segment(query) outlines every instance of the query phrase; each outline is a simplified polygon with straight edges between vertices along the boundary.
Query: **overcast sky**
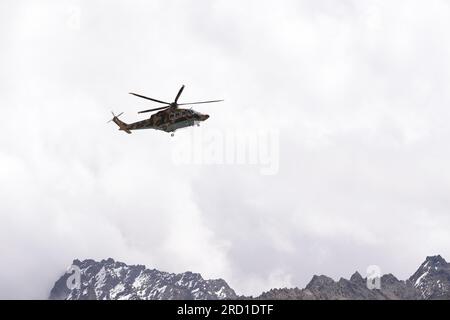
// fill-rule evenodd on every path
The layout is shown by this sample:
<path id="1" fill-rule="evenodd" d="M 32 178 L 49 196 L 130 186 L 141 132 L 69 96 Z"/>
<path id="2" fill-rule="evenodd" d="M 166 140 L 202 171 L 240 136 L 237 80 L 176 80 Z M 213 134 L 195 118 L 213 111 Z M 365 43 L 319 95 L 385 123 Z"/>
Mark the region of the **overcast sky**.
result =
<path id="1" fill-rule="evenodd" d="M 47 298 L 53 284 L 74 258 L 109 258 L 171 272 L 195 271 L 207 278 L 223 278 L 240 294 L 258 294 L 273 287 L 305 286 L 315 273 L 348 278 L 357 269 L 364 275 L 368 265 L 379 265 L 383 273 L 392 273 L 404 280 L 411 275 L 427 255 L 440 254 L 450 260 L 450 125 L 450 3 L 445 0 L 406 0 L 178 1 L 44 1 L 2 1 L 0 10 L 0 298 Z M 173 148 L 194 132 L 241 132 L 272 129 L 278 132 L 278 172 L 264 176 L 256 165 L 196 165 L 173 163 Z M 121 119 L 129 123 L 143 118 L 135 112 L 157 105 L 126 94 L 132 91 L 171 101 L 182 84 L 187 85 L 181 100 L 226 99 L 223 104 L 201 105 L 195 109 L 211 116 L 201 127 L 181 130 L 172 138 L 166 133 L 150 130 L 127 134 L 118 131 L 114 123 L 106 124 L 112 110 L 125 113 Z"/>

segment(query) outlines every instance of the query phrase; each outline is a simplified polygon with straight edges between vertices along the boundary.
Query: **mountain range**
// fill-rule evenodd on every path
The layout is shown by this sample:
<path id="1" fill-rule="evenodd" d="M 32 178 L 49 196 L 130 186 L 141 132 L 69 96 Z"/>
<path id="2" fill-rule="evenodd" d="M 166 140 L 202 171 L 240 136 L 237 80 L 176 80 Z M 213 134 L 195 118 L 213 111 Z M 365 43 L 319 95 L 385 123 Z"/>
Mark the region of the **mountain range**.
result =
<path id="1" fill-rule="evenodd" d="M 255 297 L 243 296 L 239 295 L 222 279 L 206 280 L 198 273 L 186 272 L 178 274 L 164 272 L 154 269 L 148 269 L 142 265 L 128 265 L 122 262 L 117 262 L 111 258 L 98 262 L 91 259 L 83 260 L 74 260 L 71 267 L 71 272 L 67 272 L 58 279 L 51 290 L 49 298 L 55 300 L 164 300 L 168 299 L 207 300 L 241 299 L 276 300 L 382 300 L 417 300 L 450 299 L 450 265 L 439 255 L 427 257 L 414 274 L 408 280 L 400 280 L 391 274 L 381 276 L 379 289 L 369 289 L 367 279 L 356 272 L 348 279 L 342 278 L 336 281 L 329 277 L 322 275 L 315 275 L 304 289 L 290 288 L 272 289 Z"/>

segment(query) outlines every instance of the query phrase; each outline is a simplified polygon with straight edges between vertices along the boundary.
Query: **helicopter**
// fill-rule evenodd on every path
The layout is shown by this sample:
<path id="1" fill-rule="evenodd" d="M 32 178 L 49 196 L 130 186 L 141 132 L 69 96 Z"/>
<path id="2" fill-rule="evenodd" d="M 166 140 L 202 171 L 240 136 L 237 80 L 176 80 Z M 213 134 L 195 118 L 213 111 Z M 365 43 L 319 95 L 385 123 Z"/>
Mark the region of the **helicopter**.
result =
<path id="1" fill-rule="evenodd" d="M 171 136 L 174 136 L 174 132 L 179 129 L 195 125 L 199 126 L 201 122 L 208 119 L 209 115 L 201 113 L 191 109 L 180 108 L 179 106 L 183 106 L 199 104 L 214 103 L 223 101 L 225 100 L 216 100 L 185 103 L 177 103 L 185 87 L 184 84 L 179 90 L 175 98 L 174 102 L 171 103 L 155 99 L 135 93 L 128 93 L 137 97 L 163 104 L 166 106 L 144 110 L 137 113 L 141 114 L 155 111 L 159 111 L 153 114 L 147 119 L 128 124 L 119 119 L 123 112 L 116 116 L 112 111 L 113 118 L 107 122 L 108 123 L 112 121 L 118 125 L 119 129 L 131 135 L 131 130 L 150 129 L 160 130 L 171 133 Z"/>

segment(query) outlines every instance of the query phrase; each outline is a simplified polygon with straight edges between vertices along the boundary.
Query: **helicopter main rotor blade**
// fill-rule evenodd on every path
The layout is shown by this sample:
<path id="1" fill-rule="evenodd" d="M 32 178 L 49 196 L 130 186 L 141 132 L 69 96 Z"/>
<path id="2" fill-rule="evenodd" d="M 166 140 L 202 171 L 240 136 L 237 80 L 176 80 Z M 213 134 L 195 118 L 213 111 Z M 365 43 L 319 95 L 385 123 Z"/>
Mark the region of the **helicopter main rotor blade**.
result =
<path id="1" fill-rule="evenodd" d="M 165 109 L 170 108 L 170 105 L 167 105 L 167 106 L 156 108 L 146 110 L 137 112 L 140 113 L 138 114 L 150 112 L 154 111 L 161 110 Z"/>
<path id="2" fill-rule="evenodd" d="M 138 94 L 134 93 L 129 93 L 129 94 L 145 99 L 160 103 L 165 104 L 171 104 L 167 102 L 166 102 L 151 98 Z"/>
<path id="3" fill-rule="evenodd" d="M 174 102 L 177 103 L 178 100 L 180 96 L 183 91 L 185 86 L 183 84 L 179 91 L 176 97 Z"/>
<path id="4" fill-rule="evenodd" d="M 221 102 L 225 100 L 212 100 L 214 101 L 209 101 L 197 102 L 187 103 L 177 104 L 180 105 L 186 105 L 201 104 L 210 103 Z"/>

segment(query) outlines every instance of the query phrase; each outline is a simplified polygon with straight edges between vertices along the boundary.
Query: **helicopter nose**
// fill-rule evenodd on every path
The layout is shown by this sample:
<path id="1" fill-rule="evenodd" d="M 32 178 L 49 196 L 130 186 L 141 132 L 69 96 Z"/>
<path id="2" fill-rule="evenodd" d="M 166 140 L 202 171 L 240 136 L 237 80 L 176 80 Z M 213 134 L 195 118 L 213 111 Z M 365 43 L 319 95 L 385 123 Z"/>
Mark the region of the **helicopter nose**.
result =
<path id="1" fill-rule="evenodd" d="M 209 117 L 209 115 L 205 114 L 202 116 L 204 118 L 202 120 L 204 121 L 208 119 Z"/>

